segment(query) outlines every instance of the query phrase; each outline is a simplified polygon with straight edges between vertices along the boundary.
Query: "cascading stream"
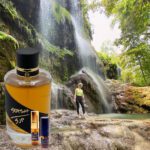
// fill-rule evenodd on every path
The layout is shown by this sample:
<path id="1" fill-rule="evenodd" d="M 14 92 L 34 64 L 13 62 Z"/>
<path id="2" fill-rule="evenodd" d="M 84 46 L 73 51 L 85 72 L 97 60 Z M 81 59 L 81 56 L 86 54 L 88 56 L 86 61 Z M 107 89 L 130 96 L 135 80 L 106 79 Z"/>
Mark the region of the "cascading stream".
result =
<path id="1" fill-rule="evenodd" d="M 75 31 L 74 35 L 75 37 L 76 43 L 78 50 L 79 57 L 81 61 L 83 67 L 89 68 L 88 69 L 88 74 L 89 72 L 91 77 L 92 75 L 93 81 L 97 84 L 98 92 L 99 90 L 100 100 L 102 103 L 106 113 L 110 113 L 111 111 L 111 106 L 108 102 L 107 97 L 105 84 L 101 77 L 97 75 L 98 72 L 97 59 L 96 55 L 91 45 L 90 41 L 86 36 L 83 26 L 84 26 L 83 23 L 82 12 L 79 5 L 79 0 L 73 0 L 71 12 L 72 17 L 72 21 Z M 91 70 L 93 71 L 90 71 Z"/>
<path id="2" fill-rule="evenodd" d="M 78 49 L 78 53 L 80 61 L 81 62 L 83 67 L 87 67 L 96 72 L 97 72 L 96 57 L 96 56 L 92 47 L 90 41 L 86 36 L 83 25 L 82 12 L 79 6 L 79 1 L 77 0 L 73 0 L 72 3 L 71 12 L 71 16 L 72 22 L 75 30 L 74 37 L 75 35 L 76 44 Z"/>
<path id="3" fill-rule="evenodd" d="M 91 69 L 89 70 L 93 70 L 90 73 L 93 78 L 93 81 L 97 84 L 98 92 L 99 90 L 100 100 L 105 110 L 105 112 L 109 112 L 111 111 L 111 107 L 108 102 L 107 97 L 106 91 L 104 85 L 104 81 L 99 79 L 101 77 L 99 76 L 98 78 L 96 74 L 99 72 L 100 68 L 97 64 L 97 57 L 95 52 L 92 46 L 91 45 L 90 40 L 87 36 L 84 29 L 84 25 L 82 16 L 82 12 L 80 8 L 80 4 L 79 0 L 72 0 L 71 13 L 72 24 L 73 24 L 75 30 L 74 35 L 76 42 L 75 40 L 77 47 L 78 51 L 78 55 L 80 62 L 82 66 Z M 42 35 L 50 41 L 51 31 L 56 29 L 53 27 L 52 10 L 51 12 L 54 3 L 56 2 L 52 0 L 41 0 L 40 3 L 40 13 L 39 17 L 40 31 Z M 59 105 L 57 94 L 58 95 L 56 86 L 54 86 L 53 94 L 55 95 L 57 99 L 56 101 L 56 105 L 52 107 L 56 108 L 60 107 L 60 103 Z M 63 3 L 62 1 L 61 4 Z"/>
<path id="4" fill-rule="evenodd" d="M 48 35 L 49 35 L 49 31 L 51 26 L 51 16 L 50 12 L 51 6 L 50 0 L 40 0 L 40 6 L 39 21 L 39 25 L 40 25 L 39 29 L 43 36 L 46 36 L 44 37 L 49 38 Z"/>

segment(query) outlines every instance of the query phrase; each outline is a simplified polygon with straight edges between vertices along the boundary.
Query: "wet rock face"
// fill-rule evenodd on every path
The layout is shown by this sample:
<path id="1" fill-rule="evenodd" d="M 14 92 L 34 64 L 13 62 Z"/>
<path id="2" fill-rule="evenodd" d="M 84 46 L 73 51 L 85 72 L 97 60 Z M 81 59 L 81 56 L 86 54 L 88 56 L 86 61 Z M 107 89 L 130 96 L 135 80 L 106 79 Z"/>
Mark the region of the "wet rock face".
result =
<path id="1" fill-rule="evenodd" d="M 62 73 L 59 75 L 62 81 L 66 80 L 67 79 L 63 79 L 65 75 L 63 74 L 67 74 L 66 77 L 68 80 L 68 76 L 69 76 L 79 69 L 80 65 L 78 62 L 77 50 L 74 37 L 74 29 L 71 21 L 70 21 L 66 19 L 64 21 L 63 17 L 58 23 L 56 16 L 55 15 L 51 18 L 52 25 L 53 23 L 51 31 L 48 31 L 49 33 L 47 40 L 52 44 L 58 47 L 62 50 L 62 55 L 63 53 L 63 49 L 67 49 L 73 52 L 73 57 L 68 56 L 63 58 L 65 60 L 55 60 L 54 65 L 51 65 L 55 67 L 54 68 L 53 70 L 56 70 L 56 74 L 60 72 Z M 24 18 L 31 24 L 33 25 L 37 32 L 41 34 L 40 27 L 40 0 L 10 0 L 13 2 L 14 6 L 17 10 L 17 12 L 20 12 L 23 17 Z M 67 2 L 68 0 L 65 1 L 66 5 L 62 7 L 64 8 L 64 9 L 68 7 Z M 56 65 L 59 63 L 63 65 L 58 67 Z M 61 6 L 62 1 L 57 1 Z M 33 46 L 37 45 L 40 46 L 38 42 Z M 56 14 L 56 15 L 60 15 L 58 11 Z M 68 11 L 69 15 L 71 14 Z M 52 57 L 49 59 L 53 59 Z M 72 64 L 74 65 L 69 65 Z"/>
<path id="2" fill-rule="evenodd" d="M 11 1 L 7 0 L 3 1 L 0 1 L 0 20 L 2 20 L 7 27 L 8 29 L 9 35 L 11 35 L 16 38 L 21 46 L 25 46 L 26 44 L 30 46 L 37 44 L 37 37 L 36 32 L 33 26 L 26 21 L 16 10 L 14 6 Z"/>
<path id="3" fill-rule="evenodd" d="M 17 10 L 19 10 L 23 17 L 31 23 L 31 24 L 36 25 L 38 22 L 39 9 L 40 5 L 40 0 L 26 0 L 28 1 L 22 0 L 11 0 L 14 4 Z"/>
<path id="4" fill-rule="evenodd" d="M 72 23 L 66 20 L 63 21 L 58 23 L 54 17 L 52 21 L 54 25 L 54 33 L 50 33 L 55 35 L 51 36 L 50 34 L 51 38 L 50 42 L 55 45 L 61 47 L 59 48 L 64 48 L 64 47 L 68 49 L 75 50 L 76 46 L 75 47 L 74 31 Z M 38 31 L 40 32 L 39 29 L 40 24 L 39 26 L 40 8 L 40 0 L 26 0 L 28 1 L 20 0 L 10 0 L 14 3 L 14 7 L 16 7 L 17 11 L 19 11 L 24 18 L 30 23 L 35 26 Z M 67 0 L 66 3 L 65 7 L 64 5 L 63 7 L 67 8 Z M 61 1 L 57 1 L 60 5 L 61 5 Z"/>
<path id="5" fill-rule="evenodd" d="M 73 100 L 74 97 L 72 91 L 70 89 L 63 85 L 59 84 L 60 85 L 55 84 L 55 86 L 53 83 L 52 88 L 52 93 L 51 104 L 51 108 L 54 109 L 63 109 L 61 108 L 66 109 L 75 109 L 75 104 Z"/>
<path id="6" fill-rule="evenodd" d="M 118 150 L 149 150 L 150 144 L 150 131 L 149 133 L 150 120 L 127 120 L 109 119 L 103 118 L 99 115 L 92 114 L 88 114 L 85 119 L 81 119 L 77 118 L 77 115 L 75 111 L 63 110 L 56 110 L 51 112 L 51 122 L 50 120 L 51 134 L 49 148 L 53 150 L 53 149 L 62 150 Z M 23 150 L 10 143 L 11 141 L 6 134 L 4 127 L 0 127 L 0 148 L 7 150 L 11 149 L 14 150 L 18 149 L 19 150 Z M 40 149 L 40 147 L 31 148 L 29 149 L 36 150 Z"/>
<path id="7" fill-rule="evenodd" d="M 83 89 L 85 97 L 86 109 L 88 112 L 101 113 L 109 113 L 105 110 L 107 109 L 104 103 L 106 102 L 110 108 L 111 110 L 111 105 L 112 99 L 111 101 L 111 96 L 107 88 L 103 84 L 103 80 L 99 80 L 95 81 L 90 73 L 84 68 L 80 70 L 79 73 L 76 74 L 72 76 L 66 85 L 70 88 L 73 93 L 74 93 L 75 89 L 80 81 L 81 82 L 83 83 Z M 96 82 L 100 82 L 98 84 L 102 85 L 100 90 Z M 102 100 L 103 98 L 104 100 L 104 101 Z M 103 87 L 103 92 L 102 90 Z"/>

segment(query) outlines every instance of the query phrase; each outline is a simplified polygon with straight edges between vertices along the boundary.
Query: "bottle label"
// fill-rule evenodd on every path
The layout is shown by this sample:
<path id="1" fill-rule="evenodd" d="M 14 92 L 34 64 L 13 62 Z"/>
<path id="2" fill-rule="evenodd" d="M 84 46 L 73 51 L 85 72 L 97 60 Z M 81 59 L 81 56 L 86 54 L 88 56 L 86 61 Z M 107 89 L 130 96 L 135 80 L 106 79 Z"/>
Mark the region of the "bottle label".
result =
<path id="1" fill-rule="evenodd" d="M 5 87 L 5 104 L 7 116 L 7 119 L 9 119 L 9 123 L 12 125 L 10 126 L 15 128 L 15 127 L 19 128 L 24 131 L 28 133 L 31 133 L 31 111 L 34 111 L 30 109 L 17 102 L 9 93 Z M 46 114 L 39 112 L 39 117 L 46 116 L 48 116 L 48 114 Z"/>
<path id="2" fill-rule="evenodd" d="M 41 136 L 41 143 L 42 147 L 48 147 L 49 141 L 49 137 L 47 136 Z"/>
<path id="3" fill-rule="evenodd" d="M 39 136 L 38 132 L 32 132 L 31 137 L 32 135 L 32 141 L 38 141 L 39 140 Z"/>

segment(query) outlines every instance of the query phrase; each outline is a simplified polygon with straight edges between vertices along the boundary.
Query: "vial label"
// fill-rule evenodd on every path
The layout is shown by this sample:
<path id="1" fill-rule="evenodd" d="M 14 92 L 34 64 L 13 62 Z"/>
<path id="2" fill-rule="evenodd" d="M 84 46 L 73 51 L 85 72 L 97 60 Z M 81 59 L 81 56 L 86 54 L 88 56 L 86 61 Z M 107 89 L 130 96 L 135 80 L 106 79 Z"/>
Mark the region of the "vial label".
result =
<path id="1" fill-rule="evenodd" d="M 38 132 L 34 132 L 30 135 L 32 135 L 32 141 L 38 141 L 39 140 L 39 136 Z"/>
<path id="2" fill-rule="evenodd" d="M 48 147 L 49 141 L 49 137 L 46 137 L 42 136 L 41 139 L 41 143 L 42 147 Z"/>

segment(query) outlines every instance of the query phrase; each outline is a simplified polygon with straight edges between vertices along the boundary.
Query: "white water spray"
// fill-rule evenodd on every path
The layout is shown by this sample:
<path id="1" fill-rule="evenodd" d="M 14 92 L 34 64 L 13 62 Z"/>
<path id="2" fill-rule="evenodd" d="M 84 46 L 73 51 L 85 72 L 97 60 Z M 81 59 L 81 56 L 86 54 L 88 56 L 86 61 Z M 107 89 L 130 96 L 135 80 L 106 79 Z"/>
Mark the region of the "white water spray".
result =
<path id="1" fill-rule="evenodd" d="M 88 71 L 92 77 L 94 82 L 98 85 L 97 86 L 99 93 L 100 101 L 101 101 L 106 112 L 110 112 L 111 108 L 107 100 L 107 94 L 106 96 L 104 81 L 100 79 L 96 73 L 98 72 L 97 57 L 95 52 L 92 46 L 91 45 L 89 37 L 88 39 L 85 33 L 82 15 L 82 12 L 79 6 L 80 2 L 79 0 L 72 0 L 73 4 L 72 3 L 71 13 L 71 17 L 73 25 L 75 30 L 74 37 L 75 37 L 76 43 L 78 50 L 78 55 L 80 59 L 81 63 L 83 67 L 86 67 L 93 71 L 93 72 Z M 41 0 L 40 3 L 40 16 L 39 20 L 40 24 L 40 30 L 43 35 L 44 36 L 48 39 L 50 39 L 49 34 L 51 32 L 52 28 L 52 19 L 51 8 L 54 1 L 52 0 Z M 58 88 L 57 86 L 53 84 L 53 92 L 56 97 L 56 102 L 54 108 L 58 108 L 61 104 L 59 104 L 58 95 Z"/>
<path id="2" fill-rule="evenodd" d="M 96 54 L 91 45 L 90 40 L 86 37 L 85 32 L 83 26 L 82 12 L 79 5 L 79 0 L 73 0 L 72 11 L 71 10 L 72 18 L 72 22 L 75 30 L 74 37 L 75 35 L 76 44 L 78 49 L 79 57 L 81 60 L 83 67 L 89 68 L 88 69 L 88 70 L 86 69 L 92 78 L 95 83 L 96 83 L 99 94 L 100 100 L 102 103 L 104 108 L 107 113 L 111 112 L 111 106 L 108 102 L 107 97 L 106 89 L 105 84 L 103 80 L 97 73 L 98 73 L 97 58 Z"/>
<path id="3" fill-rule="evenodd" d="M 47 38 L 48 38 L 49 32 L 51 25 L 51 15 L 50 10 L 52 6 L 51 7 L 51 3 L 50 0 L 40 0 L 40 10 L 39 17 L 40 31 L 43 35 L 44 36 Z"/>

